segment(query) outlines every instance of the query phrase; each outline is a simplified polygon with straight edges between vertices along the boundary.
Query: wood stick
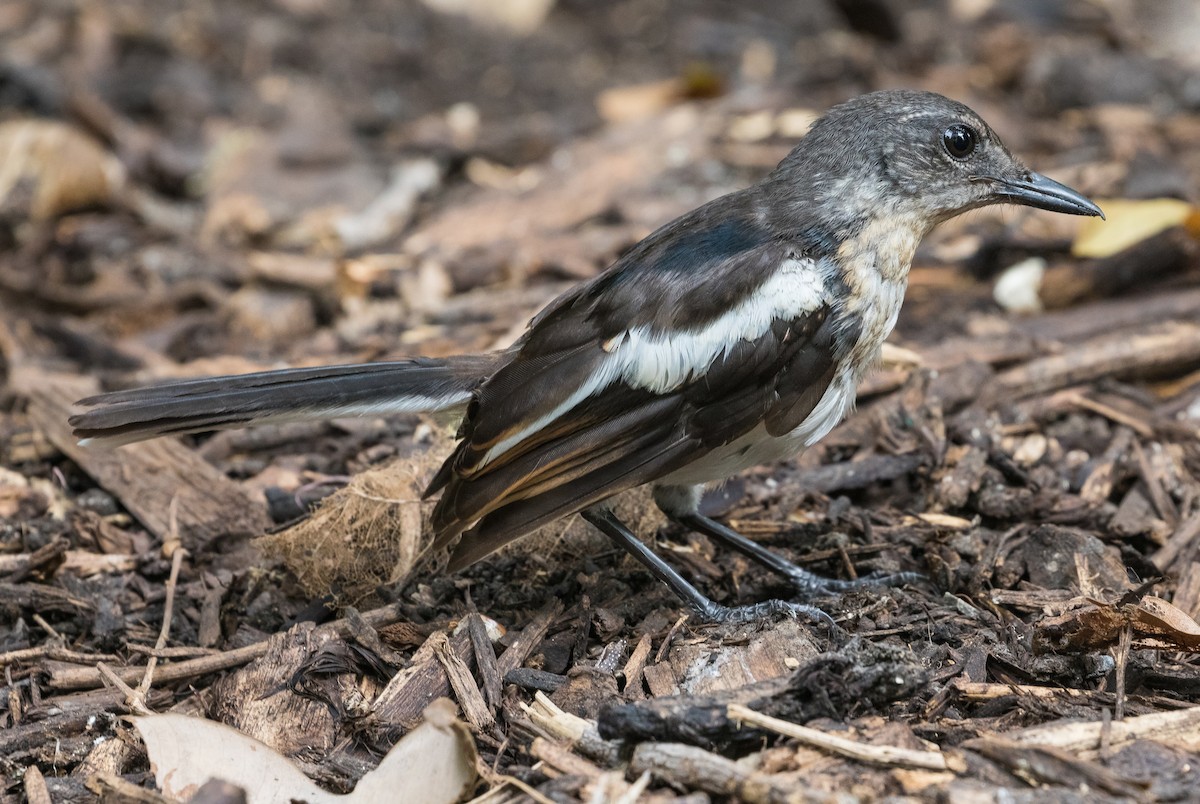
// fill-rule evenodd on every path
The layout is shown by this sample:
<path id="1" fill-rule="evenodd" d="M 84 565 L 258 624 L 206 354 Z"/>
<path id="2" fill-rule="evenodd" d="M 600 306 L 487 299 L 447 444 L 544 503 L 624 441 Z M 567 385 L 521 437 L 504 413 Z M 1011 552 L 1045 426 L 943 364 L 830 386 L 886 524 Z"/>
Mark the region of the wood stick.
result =
<path id="1" fill-rule="evenodd" d="M 1190 323 L 1172 322 L 1137 332 L 1103 336 L 1074 345 L 1063 353 L 1033 360 L 998 374 L 985 388 L 980 401 L 986 403 L 1017 399 L 1111 376 L 1123 377 L 1133 375 L 1160 373 L 1200 362 L 1200 327 Z"/>
<path id="2" fill-rule="evenodd" d="M 521 703 L 521 708 L 529 718 L 531 726 L 557 741 L 568 741 L 583 755 L 607 767 L 613 767 L 620 759 L 618 744 L 600 738 L 595 722 L 564 711 L 557 706 L 543 692 L 536 692 L 533 705 Z"/>
<path id="3" fill-rule="evenodd" d="M 1191 549 L 1195 541 L 1200 535 L 1200 510 L 1194 512 L 1180 523 L 1164 545 L 1160 548 L 1150 557 L 1152 562 L 1163 572 L 1169 572 L 1179 557 Z"/>
<path id="4" fill-rule="evenodd" d="M 267 652 L 268 640 L 263 640 L 240 648 L 181 662 L 156 667 L 152 679 L 152 683 L 164 684 L 218 672 L 242 665 L 261 657 Z M 46 683 L 51 689 L 62 690 L 93 689 L 102 685 L 102 674 L 94 667 L 51 670 Z M 398 621 L 402 616 L 398 604 L 390 604 L 362 615 L 364 620 L 376 628 Z M 144 665 L 113 670 L 115 675 L 127 684 L 139 683 L 145 670 Z M 340 636 L 344 637 L 350 633 L 351 629 L 348 619 L 341 619 L 320 627 L 324 629 L 332 629 Z"/>
<path id="5" fill-rule="evenodd" d="M 643 634 L 630 656 L 624 667 L 623 672 L 625 681 L 624 694 L 627 700 L 639 700 L 644 698 L 645 694 L 642 685 L 644 671 L 652 646 L 652 641 L 649 634 Z"/>
<path id="6" fill-rule="evenodd" d="M 379 723 L 401 727 L 405 729 L 413 728 L 421 722 L 425 708 L 434 700 L 448 695 L 452 689 L 451 679 L 438 658 L 436 649 L 440 641 L 446 638 L 444 632 L 435 632 L 415 651 L 409 666 L 399 671 L 387 684 L 372 704 L 371 712 Z M 448 638 L 453 652 L 459 656 L 471 656 L 471 643 L 466 634 L 458 634 Z"/>
<path id="7" fill-rule="evenodd" d="M 86 663 L 90 664 L 98 661 L 113 662 L 118 661 L 120 657 L 114 654 L 97 654 L 71 650 L 51 645 L 43 645 L 15 650 L 0 654 L 0 669 L 10 665 L 40 659 L 47 659 L 71 663 Z"/>
<path id="8" fill-rule="evenodd" d="M 758 713 L 740 704 L 730 704 L 727 708 L 727 716 L 733 720 L 796 739 L 807 745 L 861 761 L 884 766 L 903 766 L 934 770 L 950 770 L 945 755 L 938 751 L 920 751 L 890 746 L 881 746 L 866 744 Z"/>
<path id="9" fill-rule="evenodd" d="M 1045 307 L 1053 309 L 1067 307 L 1086 299 L 1102 296 L 1113 296 L 1127 289 L 1141 287 L 1159 277 L 1184 271 L 1192 262 L 1197 250 L 1197 242 L 1184 226 L 1175 226 L 1143 240 L 1113 255 L 1088 261 L 1072 261 L 1051 267 L 1045 272 L 1038 295 Z"/>
<path id="10" fill-rule="evenodd" d="M 1056 687 L 1031 685 L 957 681 L 954 685 L 955 691 L 966 699 L 976 701 L 987 701 L 1008 696 L 1021 695 L 1050 700 L 1077 699 L 1110 705 L 1115 703 L 1115 695 L 1109 692 L 1093 691 Z M 1153 703 L 1161 707 L 1187 708 L 1190 703 L 1160 696 L 1129 696 L 1129 700 Z"/>
<path id="11" fill-rule="evenodd" d="M 176 540 L 172 556 L 171 570 L 165 588 L 165 596 L 163 620 L 155 646 L 157 652 L 165 648 L 170 631 L 179 572 L 184 558 L 187 552 Z M 152 683 L 153 675 L 159 657 L 155 654 L 150 654 L 144 675 L 137 689 L 138 698 L 143 703 Z M 178 531 L 177 508 L 173 500 L 170 513 L 171 534 L 177 536 Z"/>
<path id="12" fill-rule="evenodd" d="M 1152 294 L 1102 301 L 1074 308 L 1048 313 L 1020 321 L 1021 332 L 1040 340 L 1077 341 L 1128 328 L 1144 328 L 1146 321 L 1195 320 L 1200 314 L 1200 288 L 1180 289 L 1173 288 Z"/>
<path id="13" fill-rule="evenodd" d="M 1178 746 L 1180 741 L 1187 743 L 1192 750 L 1200 743 L 1200 705 L 1184 709 L 1146 714 L 1110 723 L 1109 747 L 1116 748 L 1139 739 L 1150 739 Z M 1003 734 L 1005 739 L 1024 745 L 1049 747 L 1091 755 L 1099 751 L 1104 724 L 1099 722 L 1071 722 L 1035 726 Z"/>
<path id="14" fill-rule="evenodd" d="M 629 767 L 635 773 L 649 772 L 660 779 L 688 790 L 698 788 L 712 794 L 751 804 L 796 804 L 811 802 L 837 802 L 858 800 L 848 796 L 820 793 L 790 784 L 781 784 L 766 774 L 747 769 L 730 759 L 697 747 L 683 744 L 646 742 L 637 745 Z"/>
<path id="15" fill-rule="evenodd" d="M 556 742 L 550 741 L 543 737 L 536 737 L 530 747 L 530 754 L 548 765 L 562 774 L 580 776 L 593 781 L 603 773 L 603 769 L 594 763 L 574 753 L 568 748 Z"/>
<path id="16" fill-rule="evenodd" d="M 43 775 L 36 765 L 30 765 L 25 771 L 23 780 L 26 799 L 29 804 L 52 804 L 52 799 Z"/>

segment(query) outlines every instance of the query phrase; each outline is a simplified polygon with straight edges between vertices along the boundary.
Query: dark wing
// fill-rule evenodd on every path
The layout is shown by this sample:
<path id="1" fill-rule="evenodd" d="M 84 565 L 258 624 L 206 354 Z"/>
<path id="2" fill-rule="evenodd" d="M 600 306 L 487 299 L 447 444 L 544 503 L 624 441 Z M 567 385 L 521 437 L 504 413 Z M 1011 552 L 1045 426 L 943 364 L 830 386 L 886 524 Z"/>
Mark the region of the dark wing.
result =
<path id="1" fill-rule="evenodd" d="M 817 377 L 830 376 L 824 366 L 835 362 L 834 352 L 813 348 L 832 328 L 826 307 L 797 320 L 776 322 L 767 333 L 753 341 L 742 341 L 710 365 L 707 372 L 671 394 L 658 394 L 619 383 L 582 403 L 555 425 L 560 434 L 498 466 L 489 465 L 469 477 L 453 475 L 435 512 L 434 523 L 445 541 L 477 519 L 477 525 L 465 534 L 451 557 L 451 569 L 462 568 L 540 526 L 583 509 L 630 488 L 661 479 L 759 426 L 781 405 L 802 420 L 822 396 L 825 387 L 803 390 L 805 400 L 782 400 L 774 378 L 793 360 L 817 365 Z M 800 404 L 807 404 L 809 410 L 801 415 Z"/>
<path id="2" fill-rule="evenodd" d="M 476 522 L 455 553 L 453 564 L 463 566 L 547 522 L 582 509 L 626 489 L 659 479 L 756 427 L 780 401 L 775 378 L 822 333 L 829 311 L 821 306 L 766 322 L 749 338 L 739 337 L 731 310 L 762 300 L 762 287 L 786 260 L 805 260 L 815 273 L 817 262 L 758 226 L 750 198 L 732 196 L 692 213 L 648 238 L 603 275 L 554 302 L 535 320 L 514 358 L 479 388 L 467 411 L 459 445 L 426 492 L 444 491 L 433 516 L 439 544 L 445 544 Z M 708 328 L 729 335 L 708 357 L 681 350 L 697 362 L 683 378 L 654 383 L 658 364 L 676 354 L 667 343 L 674 334 L 703 332 Z M 833 352 L 827 352 L 803 373 L 824 377 Z M 779 419 L 791 419 L 806 402 L 801 400 Z"/>

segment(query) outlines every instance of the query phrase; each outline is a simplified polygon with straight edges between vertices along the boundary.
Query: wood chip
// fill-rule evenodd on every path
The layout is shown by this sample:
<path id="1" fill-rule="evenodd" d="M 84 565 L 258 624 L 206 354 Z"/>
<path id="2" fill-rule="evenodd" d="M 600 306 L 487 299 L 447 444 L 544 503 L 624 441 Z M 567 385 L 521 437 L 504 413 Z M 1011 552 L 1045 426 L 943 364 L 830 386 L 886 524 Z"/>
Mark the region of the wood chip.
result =
<path id="1" fill-rule="evenodd" d="M 269 524 L 265 502 L 246 490 L 176 440 L 165 438 L 134 444 L 117 449 L 80 447 L 67 422 L 75 401 L 98 391 L 92 379 L 42 377 L 35 387 L 26 385 L 23 390 L 30 398 L 30 416 L 50 441 L 114 496 L 151 532 L 161 538 L 169 532 L 171 504 L 178 506 L 178 521 L 185 545 L 194 552 L 212 539 L 260 535 Z"/>
<path id="2" fill-rule="evenodd" d="M 444 669 L 451 688 L 467 720 L 478 734 L 495 735 L 497 725 L 491 709 L 485 700 L 466 664 L 451 647 L 445 632 L 437 632 L 431 636 L 429 641 L 434 654 Z"/>

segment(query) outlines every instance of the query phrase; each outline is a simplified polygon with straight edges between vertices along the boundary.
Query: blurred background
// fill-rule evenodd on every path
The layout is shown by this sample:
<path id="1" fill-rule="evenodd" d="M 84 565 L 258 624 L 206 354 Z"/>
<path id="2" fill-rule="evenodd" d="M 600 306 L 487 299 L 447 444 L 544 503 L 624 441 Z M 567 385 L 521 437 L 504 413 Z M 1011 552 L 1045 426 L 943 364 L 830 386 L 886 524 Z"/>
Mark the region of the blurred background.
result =
<path id="1" fill-rule="evenodd" d="M 426 571 L 404 586 L 424 536 L 417 496 L 447 450 L 450 434 L 413 417 L 274 426 L 109 449 L 80 449 L 65 422 L 76 398 L 175 377 L 499 348 L 514 341 L 533 312 L 678 214 L 764 176 L 828 106 L 868 90 L 907 87 L 939 91 L 973 106 L 1027 164 L 1096 198 L 1108 223 L 1013 208 L 981 209 L 943 225 L 920 246 L 901 323 L 853 418 L 797 460 L 736 478 L 707 501 L 707 510 L 824 574 L 918 569 L 933 585 L 830 608 L 844 628 L 892 651 L 860 688 L 836 686 L 819 714 L 903 714 L 908 743 L 922 748 L 1063 717 L 1098 718 L 1125 705 L 1127 660 L 1131 714 L 1196 704 L 1200 592 L 1200 4 L 1193 0 L 621 0 L 0 0 L 0 665 L 0 771 L 7 796 L 39 766 L 59 800 L 84 800 L 97 762 L 138 785 L 153 785 L 140 743 L 109 751 L 131 699 L 104 685 L 95 664 L 103 658 L 138 685 L 148 652 L 169 642 L 173 683 L 156 679 L 140 700 L 149 709 L 201 712 L 263 739 L 334 790 L 351 787 L 420 715 L 402 695 L 378 693 L 410 659 L 449 690 L 427 646 L 471 607 L 515 629 L 543 611 L 512 666 L 560 678 L 637 644 L 648 687 L 627 674 L 627 701 L 688 690 L 710 647 L 734 665 L 791 673 L 806 629 L 794 622 L 762 624 L 761 635 L 713 647 L 682 624 L 680 604 L 643 570 L 567 522 L 552 527 L 550 549 L 503 554 L 452 578 Z M 700 537 L 671 531 L 644 498 L 623 514 L 643 536 L 662 530 L 669 559 L 722 603 L 766 598 L 773 581 Z M 959 800 L 953 784 L 1024 786 L 1033 760 L 965 772 L 898 779 L 846 761 L 810 772 L 803 785 L 876 797 L 926 789 L 927 800 Z M 485 762 L 571 802 L 565 783 L 527 767 L 526 686 L 495 677 L 492 709 L 505 727 L 475 729 Z M 331 617 L 337 605 L 387 602 L 388 629 L 361 631 L 331 665 L 312 662 L 302 623 Z M 1127 773 L 1194 801 L 1194 751 L 1113 761 L 1103 773 Z M 277 664 L 195 666 L 188 657 L 226 656 L 271 637 L 300 640 Z M 1133 606 L 1160 575 L 1152 647 L 1141 651 Z M 1063 776 L 1056 765 L 1042 783 L 1071 793 L 1101 777 L 1094 766 Z M 1123 624 L 1121 633 L 1071 619 L 1080 600 Z M 1039 639 L 1080 658 L 1056 663 L 1030 650 Z M 1011 683 L 1044 685 L 1037 699 L 1015 699 Z M 293 720 L 255 706 L 285 699 Z M 164 585 L 176 591 L 174 619 L 164 609 Z"/>
<path id="2" fill-rule="evenodd" d="M 811 3 L 521 0 L 199 2 L 11 0 L 0 4 L 0 298 L 9 325 L 24 321 L 41 336 L 25 347 L 89 373 L 171 374 L 176 363 L 234 356 L 219 368 L 485 347 L 512 336 L 512 328 L 568 282 L 592 275 L 651 229 L 698 203 L 752 181 L 771 168 L 824 107 L 864 91 L 897 86 L 933 89 L 972 104 L 1031 165 L 1101 198 L 1194 200 L 1200 166 L 1199 7 L 1188 0 L 942 0 L 823 0 Z M 1079 221 L 1012 210 L 988 210 L 946 227 L 921 251 L 921 266 L 950 265 L 946 274 L 917 275 L 904 330 L 914 337 L 928 283 L 970 296 L 987 288 L 961 286 L 964 276 L 987 280 L 1034 251 L 1054 262 L 1075 239 Z M 942 318 L 993 304 L 987 291 L 981 300 L 935 306 Z M 1150 215 L 1178 223 L 1180 207 Z"/>

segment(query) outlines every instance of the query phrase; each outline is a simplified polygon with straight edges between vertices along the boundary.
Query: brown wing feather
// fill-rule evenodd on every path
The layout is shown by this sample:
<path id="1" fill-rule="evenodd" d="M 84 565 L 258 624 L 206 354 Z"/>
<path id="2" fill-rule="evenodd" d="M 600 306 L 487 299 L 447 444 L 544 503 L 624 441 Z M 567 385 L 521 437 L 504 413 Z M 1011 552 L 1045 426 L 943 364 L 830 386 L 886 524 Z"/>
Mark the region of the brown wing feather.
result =
<path id="1" fill-rule="evenodd" d="M 829 312 L 823 309 L 798 321 L 778 321 L 761 339 L 740 342 L 710 366 L 704 375 L 667 396 L 617 384 L 582 402 L 555 421 L 552 434 L 538 432 L 536 441 L 485 465 L 474 464 L 471 473 L 449 472 L 444 493 L 433 515 L 439 545 L 447 544 L 472 524 L 451 557 L 454 568 L 465 566 L 547 522 L 583 509 L 627 489 L 659 479 L 756 427 L 782 401 L 776 384 L 794 362 L 823 367 L 834 359 L 805 357 L 816 345 L 814 335 L 823 331 Z M 831 346 L 821 339 L 819 352 Z"/>
<path id="2" fill-rule="evenodd" d="M 636 437 L 646 433 L 665 439 L 682 408 L 679 396 L 658 397 L 628 388 L 613 388 L 604 397 L 622 396 L 627 400 L 627 409 L 619 415 L 599 420 L 591 413 L 564 417 L 577 426 L 560 437 L 503 464 L 490 465 L 470 477 L 453 476 L 434 510 L 432 524 L 442 543 L 456 535 L 476 520 L 509 503 L 549 491 L 619 459 L 642 440 Z"/>

